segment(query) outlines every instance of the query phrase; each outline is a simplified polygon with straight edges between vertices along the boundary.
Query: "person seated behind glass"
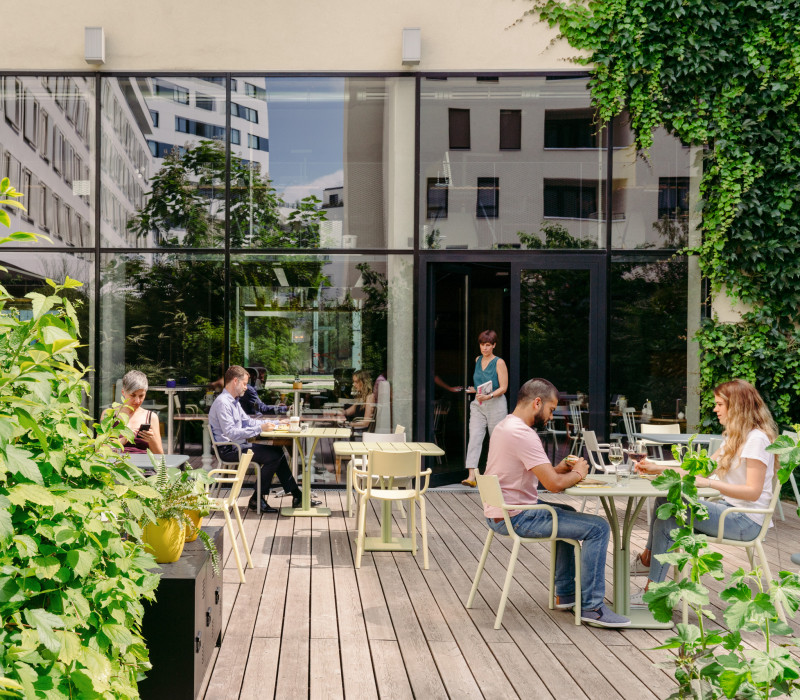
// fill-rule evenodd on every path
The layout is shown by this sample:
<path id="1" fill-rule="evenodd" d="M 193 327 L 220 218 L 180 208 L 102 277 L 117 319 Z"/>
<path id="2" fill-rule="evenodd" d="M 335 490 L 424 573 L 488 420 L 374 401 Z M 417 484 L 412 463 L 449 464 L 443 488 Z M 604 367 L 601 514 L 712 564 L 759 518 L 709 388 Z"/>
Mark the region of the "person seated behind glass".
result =
<path id="1" fill-rule="evenodd" d="M 374 420 L 375 408 L 376 407 L 372 379 L 368 370 L 357 370 L 353 375 L 352 393 L 356 401 L 351 404 L 345 404 L 344 415 L 349 422 L 350 427 L 361 432 L 370 427 Z"/>
<path id="2" fill-rule="evenodd" d="M 259 414 L 263 415 L 275 413 L 274 407 L 268 405 L 262 402 L 255 387 L 250 384 L 248 384 L 243 395 L 239 399 L 239 403 L 246 414 L 251 415 Z"/>
<path id="3" fill-rule="evenodd" d="M 134 432 L 135 436 L 134 442 L 130 444 L 124 436 L 120 438 L 125 452 L 132 453 L 144 453 L 149 449 L 156 454 L 163 454 L 163 449 L 159 423 L 157 414 L 150 410 L 146 410 L 142 407 L 149 385 L 146 375 L 140 371 L 132 370 L 125 374 L 122 380 L 122 406 L 115 409 L 108 409 L 102 413 L 104 417 L 110 412 L 115 412 L 121 422 Z"/>

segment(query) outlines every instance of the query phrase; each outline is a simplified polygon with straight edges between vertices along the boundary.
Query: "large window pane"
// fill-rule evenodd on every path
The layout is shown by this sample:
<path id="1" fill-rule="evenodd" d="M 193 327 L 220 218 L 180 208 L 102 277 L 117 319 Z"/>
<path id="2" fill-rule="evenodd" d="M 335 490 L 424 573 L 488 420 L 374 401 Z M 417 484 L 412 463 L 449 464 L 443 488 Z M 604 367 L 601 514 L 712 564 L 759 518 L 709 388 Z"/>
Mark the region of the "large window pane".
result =
<path id="1" fill-rule="evenodd" d="M 628 407 L 634 407 L 638 413 L 647 399 L 651 401 L 655 421 L 677 422 L 679 413 L 684 412 L 687 395 L 687 260 L 683 258 L 655 261 L 643 259 L 615 259 L 611 267 L 610 334 L 610 394 L 614 404 L 621 395 L 626 398 Z M 624 427 L 617 425 L 611 428 L 624 433 Z"/>
<path id="2" fill-rule="evenodd" d="M 167 378 L 175 378 L 178 382 L 193 385 L 203 385 L 222 376 L 224 332 L 223 327 L 224 268 L 222 256 L 203 256 L 172 253 L 132 253 L 124 255 L 102 255 L 101 288 L 101 334 L 102 372 L 100 392 L 102 405 L 109 405 L 115 397 L 118 380 L 130 369 L 142 370 L 148 377 L 151 385 L 163 384 Z M 185 403 L 197 403 L 204 393 L 200 390 L 197 395 L 181 396 Z M 150 397 L 163 403 L 164 395 Z"/>
<path id="3" fill-rule="evenodd" d="M 615 127 L 613 202 L 612 247 L 617 249 L 680 248 L 688 244 L 691 238 L 699 240 L 700 217 L 698 208 L 702 150 L 684 146 L 678 139 L 669 135 L 661 128 L 655 131 L 653 144 L 646 159 L 639 156 L 631 145 L 632 139 L 626 116 L 622 116 Z"/>
<path id="4" fill-rule="evenodd" d="M 0 263 L 7 271 L 0 271 L 0 282 L 13 298 L 5 303 L 5 310 L 17 309 L 23 319 L 31 319 L 33 312 L 30 299 L 24 297 L 29 293 L 34 292 L 46 295 L 52 294 L 53 290 L 45 281 L 49 279 L 62 284 L 67 276 L 82 283 L 80 287 L 64 290 L 59 294 L 71 301 L 78 319 L 81 345 L 77 350 L 78 362 L 87 367 L 95 366 L 94 291 L 94 255 L 90 253 L 54 252 L 43 251 L 10 253 L 0 248 Z M 91 396 L 85 398 L 88 411 L 93 411 L 95 378 L 94 372 L 89 371 L 85 378 L 93 388 Z"/>
<path id="5" fill-rule="evenodd" d="M 408 230 L 413 203 L 413 191 L 406 175 L 413 170 L 414 85 L 412 80 L 375 78 L 267 78 L 254 76 L 239 79 L 232 95 L 232 126 L 243 133 L 240 160 L 234 160 L 232 178 L 232 246 L 237 247 L 349 248 L 409 248 Z M 271 203 L 270 217 L 264 215 Z"/>
<path id="6" fill-rule="evenodd" d="M 225 78 L 197 77 L 103 78 L 102 85 L 101 175 L 103 188 L 101 208 L 103 245 L 122 247 L 223 247 L 225 228 Z"/>
<path id="7" fill-rule="evenodd" d="M 383 374 L 388 382 L 376 391 L 376 411 L 369 429 L 379 432 L 392 432 L 396 424 L 404 425 L 411 440 L 412 418 L 411 390 L 413 365 L 412 259 L 405 256 L 270 256 L 249 255 L 238 257 L 232 268 L 231 361 L 253 369 L 259 380 L 262 401 L 271 405 L 292 401 L 292 392 L 285 387 L 298 374 L 305 382 L 303 415 L 335 426 L 336 409 L 353 402 L 351 391 L 353 373 L 365 369 L 373 381 Z M 328 445 L 323 445 L 324 452 L 317 455 L 320 467 L 316 478 L 324 483 L 336 481 Z"/>
<path id="8" fill-rule="evenodd" d="M 604 134 L 598 133 L 585 79 L 502 78 L 492 81 L 459 77 L 421 80 L 420 115 L 421 201 L 430 203 L 420 211 L 420 247 L 434 249 L 552 247 L 548 238 L 554 230 L 565 233 L 561 240 L 580 248 L 605 247 L 604 180 L 605 175 Z M 430 206 L 431 181 L 448 191 L 436 198 L 447 203 L 447 207 Z"/>
<path id="9" fill-rule="evenodd" d="M 47 235 L 56 247 L 94 247 L 94 78 L 0 75 L 0 178 L 8 177 L 14 187 L 24 195 L 20 201 L 28 211 L 8 208 L 12 230 L 33 231 Z"/>

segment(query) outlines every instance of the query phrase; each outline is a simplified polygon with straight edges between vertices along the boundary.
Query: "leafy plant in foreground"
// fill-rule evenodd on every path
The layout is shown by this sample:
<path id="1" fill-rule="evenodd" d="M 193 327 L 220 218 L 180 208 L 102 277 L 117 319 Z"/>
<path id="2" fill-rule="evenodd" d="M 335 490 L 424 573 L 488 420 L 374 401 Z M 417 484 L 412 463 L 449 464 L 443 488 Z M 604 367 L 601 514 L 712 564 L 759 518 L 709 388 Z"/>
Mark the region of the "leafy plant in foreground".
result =
<path id="1" fill-rule="evenodd" d="M 120 429 L 101 425 L 95 434 L 81 400 L 89 385 L 83 380 L 85 370 L 76 360 L 79 332 L 75 308 L 62 292 L 80 284 L 68 277 L 62 285 L 47 279 L 52 294 L 28 293 L 32 316 L 23 321 L 6 290 L 0 285 L 0 618 L 0 694 L 33 698 L 138 698 L 137 679 L 149 667 L 147 650 L 141 634 L 142 598 L 152 599 L 159 577 L 147 570 L 156 563 L 141 547 L 139 519 L 144 513 L 138 497 L 155 495 L 111 449 Z M 0 198 L 15 204 L 16 194 L 6 177 L 0 184 Z M 34 241 L 42 236 L 19 232 L 2 239 L 0 243 Z M 7 219 L 0 210 L 0 221 L 8 225 Z"/>
<path id="2" fill-rule="evenodd" d="M 674 609 L 685 602 L 697 615 L 697 624 L 678 623 L 675 635 L 667 639 L 660 649 L 675 649 L 677 654 L 673 662 L 679 688 L 670 698 L 766 698 L 780 696 L 800 697 L 800 665 L 786 648 L 798 644 L 793 638 L 778 644 L 774 638 L 791 636 L 793 629 L 780 620 L 776 606 L 780 604 L 787 613 L 794 615 L 800 604 L 800 578 L 791 572 L 781 571 L 779 580 L 770 582 L 767 591 L 763 587 L 760 568 L 750 573 L 740 569 L 732 574 L 720 596 L 727 605 L 723 615 L 728 631 L 709 629 L 705 623 L 716 618 L 709 607 L 709 593 L 701 581 L 705 575 L 723 581 L 722 553 L 709 551 L 707 536 L 694 532 L 694 522 L 708 518 L 708 508 L 697 495 L 696 476 L 709 476 L 716 466 L 704 450 L 692 452 L 691 445 L 681 464 L 685 474 L 668 469 L 653 482 L 658 489 L 668 491 L 667 502 L 657 510 L 659 519 L 675 518 L 678 526 L 672 533 L 674 545 L 657 559 L 689 574 L 676 580 L 650 584 L 644 599 L 656 619 L 665 622 L 672 619 Z M 764 644 L 764 650 L 745 648 L 742 632 L 761 634 Z M 784 443 L 792 438 L 783 436 L 767 449 L 776 452 L 792 452 Z M 784 464 L 778 471 L 778 482 L 786 481 L 797 462 Z M 674 458 L 680 459 L 677 447 L 673 447 Z"/>

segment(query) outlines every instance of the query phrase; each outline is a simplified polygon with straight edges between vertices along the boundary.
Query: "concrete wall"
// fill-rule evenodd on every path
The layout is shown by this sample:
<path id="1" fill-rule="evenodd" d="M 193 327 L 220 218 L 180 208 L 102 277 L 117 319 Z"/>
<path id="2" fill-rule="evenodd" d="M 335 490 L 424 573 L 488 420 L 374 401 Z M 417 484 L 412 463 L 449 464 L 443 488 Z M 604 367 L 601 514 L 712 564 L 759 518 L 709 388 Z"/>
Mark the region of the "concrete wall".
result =
<path id="1" fill-rule="evenodd" d="M 225 3 L 208 0 L 180 1 L 145 0 L 132 4 L 111 0 L 82 0 L 76 4 L 50 0 L 29 0 L 5 19 L 0 64 L 11 70 L 85 70 L 89 67 L 84 59 L 84 26 L 103 26 L 106 38 L 106 61 L 101 70 L 136 70 L 379 71 L 417 70 L 401 64 L 402 27 L 419 27 L 422 31 L 422 59 L 418 70 L 565 70 L 578 68 L 568 59 L 576 54 L 566 43 L 549 46 L 557 33 L 530 16 L 517 26 L 512 26 L 531 5 L 511 0 L 408 0 L 404 2 L 344 0 L 332 4 L 308 0 L 242 0 Z"/>

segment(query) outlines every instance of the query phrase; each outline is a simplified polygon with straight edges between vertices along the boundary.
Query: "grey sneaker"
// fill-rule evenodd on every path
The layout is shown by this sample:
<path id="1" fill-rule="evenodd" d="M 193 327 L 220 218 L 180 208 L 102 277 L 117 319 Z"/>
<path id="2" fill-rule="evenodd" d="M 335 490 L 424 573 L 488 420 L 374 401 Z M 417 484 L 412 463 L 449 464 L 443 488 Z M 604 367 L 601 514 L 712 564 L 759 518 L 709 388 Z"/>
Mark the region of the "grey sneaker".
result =
<path id="1" fill-rule="evenodd" d="M 631 623 L 630 619 L 617 614 L 609 609 L 605 604 L 601 604 L 601 606 L 595 610 L 585 610 L 581 612 L 581 620 L 586 623 L 595 626 L 611 628 L 618 628 L 627 626 Z"/>
<path id="2" fill-rule="evenodd" d="M 630 576 L 645 576 L 649 575 L 650 571 L 650 565 L 644 565 L 641 559 L 641 555 L 637 554 L 631 562 L 630 567 Z"/>
<path id="3" fill-rule="evenodd" d="M 556 595 L 555 608 L 559 610 L 566 610 L 574 608 L 575 602 L 575 597 L 574 593 L 569 595 Z"/>

